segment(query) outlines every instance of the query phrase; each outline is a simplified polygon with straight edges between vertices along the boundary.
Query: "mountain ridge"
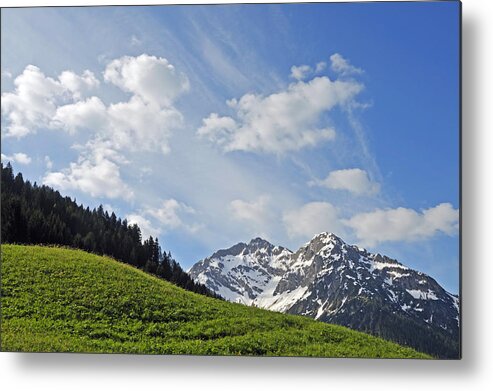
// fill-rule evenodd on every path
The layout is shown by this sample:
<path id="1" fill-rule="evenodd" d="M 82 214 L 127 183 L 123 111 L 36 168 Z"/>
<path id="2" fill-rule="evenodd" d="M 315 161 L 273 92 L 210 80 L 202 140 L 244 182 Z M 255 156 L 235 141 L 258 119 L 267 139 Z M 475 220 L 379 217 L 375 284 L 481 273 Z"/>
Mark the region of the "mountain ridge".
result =
<path id="1" fill-rule="evenodd" d="M 249 242 L 216 252 L 211 256 L 196 263 L 189 271 L 191 277 L 228 300 L 280 312 L 303 315 L 325 322 L 339 324 L 396 341 L 442 357 L 456 357 L 459 353 L 459 298 L 441 287 L 433 278 L 384 255 L 371 253 L 363 248 L 348 244 L 333 233 L 324 232 L 317 235 L 294 252 L 283 247 L 273 245 L 264 239 L 256 238 Z M 416 332 L 423 334 L 416 337 Z"/>

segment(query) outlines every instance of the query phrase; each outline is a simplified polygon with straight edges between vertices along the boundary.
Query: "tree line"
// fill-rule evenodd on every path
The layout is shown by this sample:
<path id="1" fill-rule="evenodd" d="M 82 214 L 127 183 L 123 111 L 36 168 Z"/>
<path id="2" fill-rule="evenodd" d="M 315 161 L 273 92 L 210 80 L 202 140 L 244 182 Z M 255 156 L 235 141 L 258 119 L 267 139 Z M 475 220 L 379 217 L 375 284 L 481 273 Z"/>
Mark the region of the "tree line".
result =
<path id="1" fill-rule="evenodd" d="M 69 197 L 64 197 L 57 191 L 45 185 L 41 186 L 24 179 L 20 171 L 16 176 L 9 161 L 5 167 L 1 162 L 1 238 L 3 243 L 63 245 L 80 249 L 97 254 L 109 256 L 171 282 L 190 291 L 213 297 L 219 297 L 204 286 L 194 281 L 173 258 L 170 252 L 163 251 L 157 238 L 150 237 L 144 241 L 138 224 L 128 224 L 127 220 L 118 218 L 113 211 L 110 216 L 101 204 L 97 209 L 85 208 Z"/>

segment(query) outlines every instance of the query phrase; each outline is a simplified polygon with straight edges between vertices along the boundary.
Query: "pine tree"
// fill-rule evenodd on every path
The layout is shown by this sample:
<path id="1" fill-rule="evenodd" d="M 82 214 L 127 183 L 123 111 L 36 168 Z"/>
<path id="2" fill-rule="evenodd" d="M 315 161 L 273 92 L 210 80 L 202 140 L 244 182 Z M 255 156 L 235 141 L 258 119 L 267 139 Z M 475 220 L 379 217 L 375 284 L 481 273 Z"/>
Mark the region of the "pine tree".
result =
<path id="1" fill-rule="evenodd" d="M 129 226 L 126 219 L 120 220 L 114 213 L 108 214 L 101 205 L 93 210 L 78 204 L 69 197 L 64 197 L 58 192 L 47 186 L 39 186 L 24 180 L 21 173 L 15 175 L 10 162 L 5 166 L 1 162 L 1 234 L 3 243 L 48 244 L 66 245 L 92 252 L 108 255 L 139 268 L 146 270 L 185 288 L 215 297 L 205 286 L 193 282 L 172 257 L 170 252 L 162 251 L 158 238 L 151 237 L 143 242 L 141 230 L 136 224 Z"/>
<path id="2" fill-rule="evenodd" d="M 92 252 L 96 249 L 96 242 L 94 233 L 91 231 L 84 237 L 83 242 L 83 246 L 85 250 Z"/>

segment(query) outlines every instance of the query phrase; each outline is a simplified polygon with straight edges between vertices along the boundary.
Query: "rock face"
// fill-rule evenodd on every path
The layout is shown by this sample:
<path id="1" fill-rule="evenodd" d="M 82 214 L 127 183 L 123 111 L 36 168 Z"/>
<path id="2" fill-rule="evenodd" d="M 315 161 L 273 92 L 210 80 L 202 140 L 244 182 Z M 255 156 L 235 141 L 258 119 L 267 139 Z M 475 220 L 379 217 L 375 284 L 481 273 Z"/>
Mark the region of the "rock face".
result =
<path id="1" fill-rule="evenodd" d="M 229 301 L 252 305 L 254 301 L 259 295 L 275 288 L 279 280 L 287 271 L 288 265 L 292 252 L 282 247 L 275 246 L 260 238 L 252 239 L 248 244 L 239 243 L 228 249 L 216 251 L 212 256 L 198 262 L 188 272 L 196 281 L 200 281 L 212 290 Z"/>
<path id="2" fill-rule="evenodd" d="M 432 278 L 423 273 L 411 269 L 388 257 L 370 253 L 359 247 L 347 244 L 334 234 L 321 233 L 294 253 L 282 247 L 275 246 L 260 238 L 253 239 L 249 244 L 240 243 L 226 250 L 220 250 L 194 265 L 189 272 L 194 279 L 228 300 L 276 311 L 307 316 L 326 322 L 338 324 L 386 338 L 442 358 L 459 358 L 459 298 L 447 292 Z"/>

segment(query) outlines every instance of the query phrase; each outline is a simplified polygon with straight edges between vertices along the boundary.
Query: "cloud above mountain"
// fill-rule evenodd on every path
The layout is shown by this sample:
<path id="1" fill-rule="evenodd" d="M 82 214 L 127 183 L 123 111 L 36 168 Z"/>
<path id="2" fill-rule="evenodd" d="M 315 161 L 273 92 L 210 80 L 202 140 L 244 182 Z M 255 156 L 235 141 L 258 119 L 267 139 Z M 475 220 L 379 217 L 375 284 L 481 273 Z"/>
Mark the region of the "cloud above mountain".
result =
<path id="1" fill-rule="evenodd" d="M 393 209 L 378 209 L 371 212 L 357 214 L 350 218 L 344 221 L 344 224 L 351 228 L 362 245 L 373 246 L 383 242 L 402 241 L 416 241 L 429 239 L 438 234 L 443 234 L 451 236 L 458 233 L 459 223 L 459 210 L 454 208 L 450 203 L 442 203 L 434 207 L 425 209 L 420 212 L 407 208 L 400 207 Z"/>
<path id="2" fill-rule="evenodd" d="M 294 238 L 308 239 L 321 232 L 333 232 L 339 235 L 344 232 L 344 228 L 340 221 L 337 208 L 329 202 L 311 202 L 301 206 L 300 208 L 291 210 L 284 213 L 282 220 L 289 237 Z"/>
<path id="3" fill-rule="evenodd" d="M 380 191 L 380 185 L 370 180 L 368 173 L 364 170 L 357 168 L 353 168 L 351 169 L 344 169 L 331 171 L 325 179 L 310 181 L 308 185 L 315 186 L 319 186 L 334 190 L 344 190 L 359 196 L 364 195 L 374 195 Z"/>

